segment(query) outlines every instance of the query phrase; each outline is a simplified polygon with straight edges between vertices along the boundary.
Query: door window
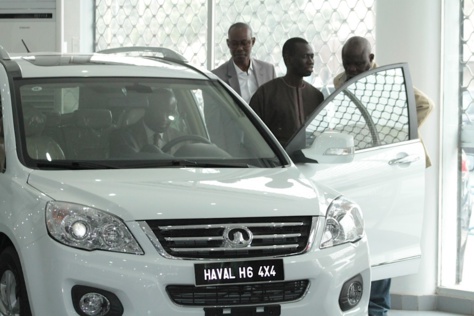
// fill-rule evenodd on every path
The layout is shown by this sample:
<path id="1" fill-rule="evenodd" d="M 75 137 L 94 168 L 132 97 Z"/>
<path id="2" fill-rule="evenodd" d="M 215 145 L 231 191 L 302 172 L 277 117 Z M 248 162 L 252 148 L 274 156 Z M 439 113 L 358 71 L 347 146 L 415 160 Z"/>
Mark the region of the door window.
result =
<path id="1" fill-rule="evenodd" d="M 308 147 L 321 133 L 328 131 L 336 131 L 354 136 L 355 149 L 359 150 L 401 142 L 409 139 L 409 120 L 407 92 L 405 88 L 405 83 L 402 67 L 378 72 L 360 79 L 342 89 L 341 93 L 336 93 L 334 97 L 314 118 L 306 128 L 307 142 Z"/>

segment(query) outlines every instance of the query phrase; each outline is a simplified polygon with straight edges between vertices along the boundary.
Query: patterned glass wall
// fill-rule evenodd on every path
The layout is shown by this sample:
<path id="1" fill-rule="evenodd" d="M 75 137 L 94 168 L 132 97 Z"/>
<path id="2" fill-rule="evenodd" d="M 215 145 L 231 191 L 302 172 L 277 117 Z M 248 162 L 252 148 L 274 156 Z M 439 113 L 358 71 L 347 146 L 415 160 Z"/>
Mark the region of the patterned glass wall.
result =
<path id="1" fill-rule="evenodd" d="M 464 0 L 462 9 L 461 43 L 461 57 L 460 66 L 462 77 L 460 84 L 461 84 L 462 105 L 464 110 L 466 110 L 470 118 L 474 120 L 474 44 L 474 0 Z"/>
<path id="2" fill-rule="evenodd" d="M 128 46 L 161 46 L 173 49 L 179 52 L 195 65 L 203 65 L 206 60 L 206 43 L 208 23 L 207 10 L 207 0 L 96 0 L 95 20 L 96 24 L 95 31 L 95 50 L 97 51 L 109 48 Z"/>
<path id="3" fill-rule="evenodd" d="M 239 1 L 229 0 L 96 0 L 96 9 L 95 50 L 124 46 L 163 46 L 176 50 L 187 58 L 192 64 L 203 67 L 207 66 L 209 56 L 214 55 L 213 68 L 230 58 L 226 42 L 228 26 L 239 21 L 249 23 L 253 29 L 257 41 L 253 49 L 253 57 L 276 64 L 278 75 L 283 75 L 286 70 L 281 55 L 281 49 L 286 39 L 297 36 L 305 38 L 313 46 L 315 54 L 315 72 L 307 80 L 318 87 L 331 83 L 334 76 L 342 70 L 340 52 L 342 45 L 350 36 L 357 35 L 367 37 L 372 44 L 375 38 L 375 0 L 316 0 L 312 1 L 294 0 Z M 208 34 L 214 34 L 213 40 L 208 40 Z"/>
<path id="4" fill-rule="evenodd" d="M 458 235 L 457 242 L 458 256 L 456 262 L 456 285 L 460 286 L 463 290 L 474 291 L 474 286 L 472 282 L 474 275 L 473 255 L 474 249 L 474 217 L 473 213 L 474 199 L 474 152 L 473 141 L 470 136 L 474 127 L 474 0 L 460 0 L 461 8 L 460 16 L 461 20 L 460 31 L 460 55 L 459 66 L 460 72 L 459 103 L 461 116 L 460 121 L 460 138 L 459 149 L 463 150 L 467 159 L 467 165 L 460 159 L 459 169 L 458 192 L 459 205 L 458 214 Z M 466 168 L 470 171 L 468 174 Z M 461 151 L 459 156 L 462 157 Z"/>

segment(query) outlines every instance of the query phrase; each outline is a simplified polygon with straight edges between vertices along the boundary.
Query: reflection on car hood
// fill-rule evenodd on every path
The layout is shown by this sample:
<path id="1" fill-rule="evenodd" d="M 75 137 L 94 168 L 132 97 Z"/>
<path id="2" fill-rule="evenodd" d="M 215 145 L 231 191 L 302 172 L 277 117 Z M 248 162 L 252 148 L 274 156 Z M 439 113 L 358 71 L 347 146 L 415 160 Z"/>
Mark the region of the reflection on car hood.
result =
<path id="1" fill-rule="evenodd" d="M 330 193 L 318 189 L 299 173 L 295 167 L 278 169 L 228 169 L 200 168 L 161 169 L 101 170 L 61 171 L 33 171 L 28 179 L 29 184 L 55 200 L 77 203 L 90 206 L 116 214 L 126 221 L 132 220 L 183 218 L 196 217 L 196 213 L 202 218 L 233 217 L 278 216 L 291 214 L 298 215 L 324 215 L 326 211 L 324 204 Z"/>

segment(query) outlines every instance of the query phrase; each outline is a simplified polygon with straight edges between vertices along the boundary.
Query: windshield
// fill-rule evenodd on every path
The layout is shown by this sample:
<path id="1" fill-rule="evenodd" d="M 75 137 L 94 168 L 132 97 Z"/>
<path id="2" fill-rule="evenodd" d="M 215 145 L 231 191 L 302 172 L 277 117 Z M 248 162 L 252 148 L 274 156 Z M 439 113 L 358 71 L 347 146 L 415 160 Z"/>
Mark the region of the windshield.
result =
<path id="1" fill-rule="evenodd" d="M 141 168 L 174 166 L 233 167 L 273 167 L 282 165 L 277 155 L 244 112 L 226 90 L 211 81 L 152 78 L 62 78 L 60 79 L 20 80 L 17 89 L 22 103 L 18 104 L 19 132 L 23 161 L 29 167 L 46 169 Z"/>

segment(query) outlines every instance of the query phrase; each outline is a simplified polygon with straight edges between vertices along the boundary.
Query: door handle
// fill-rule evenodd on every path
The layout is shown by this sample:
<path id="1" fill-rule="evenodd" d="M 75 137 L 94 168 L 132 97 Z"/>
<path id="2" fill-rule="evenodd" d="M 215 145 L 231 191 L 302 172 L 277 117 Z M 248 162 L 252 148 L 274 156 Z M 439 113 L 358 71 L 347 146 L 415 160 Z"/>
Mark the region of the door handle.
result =
<path id="1" fill-rule="evenodd" d="M 390 160 L 388 163 L 389 165 L 404 164 L 410 164 L 415 162 L 419 160 L 421 158 L 417 155 L 407 155 L 407 156 Z"/>

